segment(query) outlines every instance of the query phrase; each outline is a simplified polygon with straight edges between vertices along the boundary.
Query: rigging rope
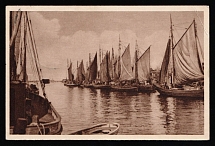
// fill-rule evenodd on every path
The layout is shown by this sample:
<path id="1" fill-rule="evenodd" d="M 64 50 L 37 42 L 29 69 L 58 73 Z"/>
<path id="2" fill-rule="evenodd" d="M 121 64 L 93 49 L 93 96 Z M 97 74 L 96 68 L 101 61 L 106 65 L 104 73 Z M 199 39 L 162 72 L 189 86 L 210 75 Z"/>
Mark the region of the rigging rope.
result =
<path id="1" fill-rule="evenodd" d="M 28 15 L 27 16 L 27 20 L 28 24 L 27 22 L 28 26 L 27 24 L 29 31 L 31 40 L 32 48 L 35 60 L 35 63 L 37 71 L 39 78 L 39 79 L 43 93 L 43 95 L 46 99 L 46 95 L 44 87 L 45 88 L 44 82 L 43 84 L 42 80 L 41 69 L 39 67 L 38 59 L 38 55 L 36 51 L 36 48 L 34 47 L 36 47 L 34 43 L 35 43 L 35 41 L 33 37 L 31 26 L 30 19 Z M 27 15 L 27 12 L 26 13 Z"/>

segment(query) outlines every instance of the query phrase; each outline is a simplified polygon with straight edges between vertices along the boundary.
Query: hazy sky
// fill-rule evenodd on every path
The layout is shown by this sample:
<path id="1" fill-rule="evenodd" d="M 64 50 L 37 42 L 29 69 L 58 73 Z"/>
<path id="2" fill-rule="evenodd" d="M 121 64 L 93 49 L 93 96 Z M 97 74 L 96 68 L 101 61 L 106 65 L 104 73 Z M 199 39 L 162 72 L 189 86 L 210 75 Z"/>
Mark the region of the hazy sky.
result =
<path id="1" fill-rule="evenodd" d="M 115 12 L 111 11 L 107 12 L 85 12 L 70 11 L 64 12 L 44 11 L 36 12 L 29 12 L 31 20 L 40 61 L 41 67 L 42 65 L 43 76 L 52 79 L 61 80 L 66 77 L 67 69 L 67 59 L 71 59 L 74 68 L 76 68 L 78 61 L 84 60 L 84 66 L 87 62 L 89 53 L 92 53 L 92 60 L 100 45 L 104 52 L 109 49 L 110 51 L 113 46 L 115 55 L 118 53 L 119 35 L 121 39 L 123 48 L 123 53 L 125 47 L 130 43 L 131 55 L 133 59 L 135 44 L 136 39 L 141 53 L 142 53 L 151 45 L 150 63 L 153 69 L 160 67 L 162 62 L 164 53 L 169 36 L 170 24 L 170 14 L 171 14 L 174 27 L 174 33 L 176 42 L 195 17 L 197 25 L 198 33 L 203 50 L 203 36 L 204 30 L 203 26 L 204 18 L 204 13 L 199 11 L 181 12 L 166 12 L 162 11 L 150 12 L 127 12 Z"/>

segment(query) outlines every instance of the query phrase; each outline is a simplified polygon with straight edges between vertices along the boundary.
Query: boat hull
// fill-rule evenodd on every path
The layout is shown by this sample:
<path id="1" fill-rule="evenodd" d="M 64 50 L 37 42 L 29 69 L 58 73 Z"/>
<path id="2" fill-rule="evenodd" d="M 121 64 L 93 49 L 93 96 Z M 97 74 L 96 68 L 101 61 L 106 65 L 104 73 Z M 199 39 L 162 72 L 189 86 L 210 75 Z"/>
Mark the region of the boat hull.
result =
<path id="1" fill-rule="evenodd" d="M 138 91 L 141 92 L 154 92 L 155 91 L 155 87 L 152 85 L 138 85 Z"/>
<path id="2" fill-rule="evenodd" d="M 61 134 L 62 131 L 61 118 L 60 116 L 51 103 L 45 98 L 37 94 L 30 92 L 26 92 L 25 88 L 25 84 L 21 83 L 11 83 L 11 88 L 10 86 L 11 91 L 10 96 L 11 101 L 10 122 L 10 134 L 16 134 L 37 135 L 52 135 Z M 22 96 L 24 91 L 26 95 L 27 96 Z M 22 99 L 19 98 L 21 97 Z M 24 100 L 25 102 L 22 101 Z"/>
<path id="3" fill-rule="evenodd" d="M 195 97 L 204 98 L 204 90 L 200 89 L 202 90 L 185 90 L 169 89 L 165 89 L 160 86 L 161 85 L 155 84 L 154 83 L 155 88 L 161 95 L 175 97 Z"/>
<path id="4" fill-rule="evenodd" d="M 138 88 L 136 87 L 116 87 L 112 86 L 111 89 L 111 91 L 124 92 L 137 92 L 138 90 Z"/>
<path id="5" fill-rule="evenodd" d="M 93 88 L 98 89 L 110 89 L 112 87 L 109 85 L 93 85 Z"/>
<path id="6" fill-rule="evenodd" d="M 119 130 L 120 124 L 116 123 L 109 124 L 107 123 L 100 123 L 102 124 L 98 124 L 91 127 L 80 130 L 77 131 L 70 134 L 68 135 L 117 135 Z"/>
<path id="7" fill-rule="evenodd" d="M 63 85 L 70 87 L 77 87 L 79 85 L 75 84 L 66 84 L 66 83 Z"/>

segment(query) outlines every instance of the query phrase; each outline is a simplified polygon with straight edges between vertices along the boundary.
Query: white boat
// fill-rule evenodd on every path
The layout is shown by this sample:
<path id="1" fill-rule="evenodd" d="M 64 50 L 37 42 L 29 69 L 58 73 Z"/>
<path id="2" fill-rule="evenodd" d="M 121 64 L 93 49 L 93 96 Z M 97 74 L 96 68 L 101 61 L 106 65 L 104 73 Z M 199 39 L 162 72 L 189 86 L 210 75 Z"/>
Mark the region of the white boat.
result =
<path id="1" fill-rule="evenodd" d="M 80 130 L 77 131 L 70 134 L 68 135 L 117 135 L 119 130 L 120 124 L 116 123 L 110 123 L 112 124 L 106 123 L 100 123 L 102 124 L 98 124 L 91 127 Z"/>

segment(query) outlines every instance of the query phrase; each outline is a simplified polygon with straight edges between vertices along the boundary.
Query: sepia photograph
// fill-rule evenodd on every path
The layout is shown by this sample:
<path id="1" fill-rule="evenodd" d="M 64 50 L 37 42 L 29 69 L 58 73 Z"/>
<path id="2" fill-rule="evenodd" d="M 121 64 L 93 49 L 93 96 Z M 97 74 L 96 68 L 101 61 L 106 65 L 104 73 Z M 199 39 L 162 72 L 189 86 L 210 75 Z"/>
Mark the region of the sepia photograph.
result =
<path id="1" fill-rule="evenodd" d="M 5 136 L 7 140 L 50 139 L 68 140 L 76 139 L 85 140 L 89 139 L 98 140 L 209 140 L 209 17 L 209 6 L 6 6 L 6 92 L 6 112 L 5 123 L 6 131 Z"/>

